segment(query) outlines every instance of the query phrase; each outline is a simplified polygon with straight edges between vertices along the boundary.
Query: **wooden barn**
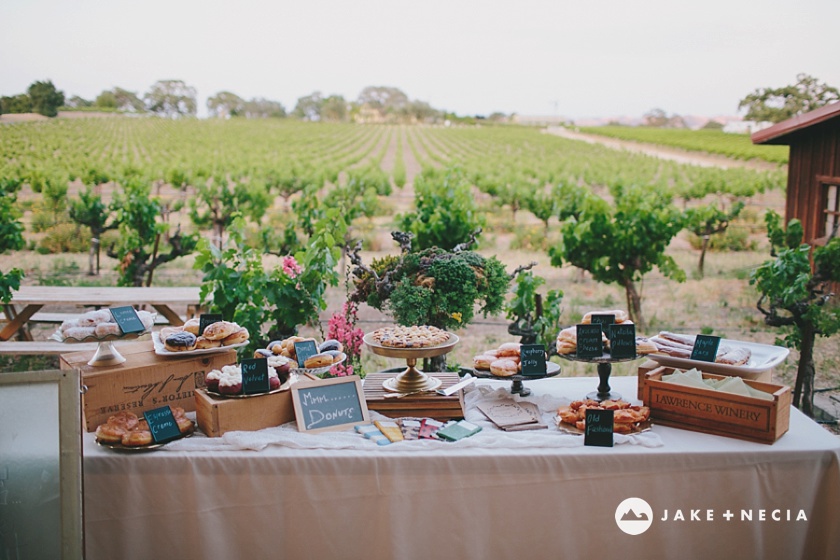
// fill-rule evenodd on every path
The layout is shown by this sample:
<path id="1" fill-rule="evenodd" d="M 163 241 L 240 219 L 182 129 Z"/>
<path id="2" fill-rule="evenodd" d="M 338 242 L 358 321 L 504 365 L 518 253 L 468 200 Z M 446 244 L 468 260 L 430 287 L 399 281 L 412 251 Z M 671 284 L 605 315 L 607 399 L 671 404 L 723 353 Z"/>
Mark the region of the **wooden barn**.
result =
<path id="1" fill-rule="evenodd" d="M 804 241 L 812 245 L 824 245 L 833 230 L 837 229 L 840 222 L 840 101 L 792 118 L 752 134 L 751 138 L 754 144 L 790 145 L 785 222 L 797 217 L 803 225 L 805 237 Z M 840 235 L 839 230 L 834 236 Z"/>

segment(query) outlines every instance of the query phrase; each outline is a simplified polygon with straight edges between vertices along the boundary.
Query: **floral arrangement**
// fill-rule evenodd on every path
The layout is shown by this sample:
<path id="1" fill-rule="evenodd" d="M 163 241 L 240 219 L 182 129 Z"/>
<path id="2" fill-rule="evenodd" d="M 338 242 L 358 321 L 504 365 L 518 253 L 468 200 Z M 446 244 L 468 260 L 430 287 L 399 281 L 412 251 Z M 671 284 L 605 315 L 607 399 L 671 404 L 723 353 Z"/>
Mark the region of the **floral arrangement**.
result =
<path id="1" fill-rule="evenodd" d="M 335 339 L 342 343 L 347 358 L 344 363 L 335 365 L 329 372 L 329 376 L 340 377 L 357 374 L 364 378 L 364 373 L 361 368 L 361 354 L 364 332 L 355 326 L 358 320 L 358 303 L 348 301 L 343 304 L 341 312 L 335 312 L 329 320 L 327 338 Z"/>

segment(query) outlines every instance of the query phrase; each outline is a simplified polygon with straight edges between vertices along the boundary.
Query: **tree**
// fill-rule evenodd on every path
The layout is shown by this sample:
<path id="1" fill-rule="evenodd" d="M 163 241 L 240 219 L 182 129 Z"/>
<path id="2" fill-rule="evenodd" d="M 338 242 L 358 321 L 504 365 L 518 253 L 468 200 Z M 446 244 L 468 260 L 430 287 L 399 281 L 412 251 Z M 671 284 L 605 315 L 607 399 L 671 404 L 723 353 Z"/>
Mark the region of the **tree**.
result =
<path id="1" fill-rule="evenodd" d="M 120 234 L 117 242 L 107 249 L 108 256 L 118 260 L 117 271 L 121 274 L 117 284 L 124 286 L 136 286 L 151 285 L 153 273 L 158 266 L 182 256 L 191 254 L 197 248 L 198 236 L 182 234 L 179 229 L 167 240 L 171 248 L 168 253 L 160 252 L 161 237 L 169 226 L 158 221 L 161 211 L 160 201 L 151 197 L 151 183 L 138 178 L 127 180 L 123 186 L 123 190 L 115 196 L 111 207 L 114 211 Z"/>
<path id="2" fill-rule="evenodd" d="M 32 107 L 33 111 L 48 117 L 56 117 L 58 108 L 64 104 L 65 97 L 63 92 L 56 89 L 52 82 L 48 80 L 45 82 L 37 81 L 30 85 L 28 89 L 28 94 L 32 102 Z"/>
<path id="3" fill-rule="evenodd" d="M 346 121 L 348 112 L 347 103 L 343 96 L 337 95 L 332 95 L 323 100 L 320 113 L 323 120 L 330 121 Z"/>
<path id="4" fill-rule="evenodd" d="M 160 80 L 153 85 L 149 92 L 144 95 L 146 106 L 150 111 L 169 117 L 194 116 L 197 112 L 196 89 L 186 85 L 182 80 Z"/>
<path id="5" fill-rule="evenodd" d="M 280 102 L 269 100 L 262 98 L 254 98 L 244 103 L 244 113 L 247 118 L 284 118 L 287 116 L 285 107 Z"/>
<path id="6" fill-rule="evenodd" d="M 18 250 L 24 247 L 25 243 L 23 236 L 23 226 L 19 221 L 20 213 L 15 207 L 16 194 L 11 190 L 1 190 L 0 195 L 0 254 L 4 253 L 9 250 Z M 12 268 L 7 274 L 0 270 L 0 302 L 5 304 L 10 302 L 12 297 L 12 291 L 19 289 L 21 280 L 25 274 L 18 268 Z"/>
<path id="7" fill-rule="evenodd" d="M 797 115 L 808 112 L 833 102 L 840 100 L 840 91 L 836 88 L 820 82 L 816 78 L 804 73 L 796 75 L 797 83 L 792 85 L 776 88 L 758 88 L 741 100 L 738 106 L 738 110 L 747 109 L 744 119 L 755 121 L 767 121 L 777 123 Z"/>
<path id="8" fill-rule="evenodd" d="M 643 332 L 645 327 L 640 294 L 635 284 L 656 267 L 664 276 L 681 282 L 685 280 L 685 274 L 665 251 L 671 240 L 684 226 L 682 213 L 672 205 L 669 197 L 654 190 L 632 187 L 616 186 L 610 189 L 614 199 L 614 206 L 591 194 L 584 203 L 578 218 L 569 218 L 561 224 L 562 242 L 549 250 L 552 265 L 559 266 L 566 262 L 590 272 L 595 280 L 606 283 L 615 283 L 624 287 L 630 316 Z"/>
<path id="9" fill-rule="evenodd" d="M 190 216 L 194 224 L 198 226 L 212 226 L 219 246 L 221 248 L 225 230 L 234 220 L 237 215 L 244 214 L 258 222 L 272 201 L 265 185 L 260 183 L 246 184 L 240 181 L 232 184 L 223 176 L 217 176 L 208 184 L 199 184 L 196 189 L 196 196 L 190 200 Z"/>
<path id="10" fill-rule="evenodd" d="M 781 342 L 798 350 L 800 355 L 792 403 L 810 417 L 814 415 L 813 397 L 815 376 L 814 347 L 817 336 L 828 337 L 840 331 L 840 309 L 826 305 L 833 295 L 829 289 L 829 282 L 840 282 L 840 238 L 832 237 L 825 246 L 813 248 L 813 270 L 809 257 L 812 247 L 802 243 L 803 229 L 800 222 L 795 219 L 789 222 L 786 229 L 780 226 L 781 220 L 779 215 L 771 211 L 764 217 L 768 227 L 768 233 L 776 258 L 765 262 L 752 273 L 750 283 L 756 286 L 761 296 L 756 306 L 764 316 L 766 325 L 783 328 L 787 335 Z"/>
<path id="11" fill-rule="evenodd" d="M 110 90 L 103 91 L 94 101 L 94 105 L 98 107 L 115 109 L 120 111 L 133 112 L 142 112 L 146 110 L 143 101 L 139 99 L 136 93 L 117 87 L 115 87 Z"/>
<path id="12" fill-rule="evenodd" d="M 297 103 L 293 112 L 294 116 L 301 119 L 312 121 L 318 121 L 321 117 L 321 109 L 323 102 L 323 98 L 320 91 L 315 91 L 312 94 L 298 98 Z"/>
<path id="13" fill-rule="evenodd" d="M 711 235 L 724 233 L 728 228 L 730 224 L 740 213 L 744 206 L 743 201 L 736 201 L 729 210 L 725 211 L 714 204 L 691 208 L 686 211 L 687 229 L 702 239 L 701 253 L 698 265 L 698 271 L 702 278 L 704 274 L 704 262 Z"/>
<path id="14" fill-rule="evenodd" d="M 358 98 L 358 104 L 366 104 L 375 109 L 378 109 L 382 115 L 395 113 L 410 103 L 407 95 L 399 89 L 394 87 L 380 86 L 368 86 L 363 89 Z"/>
<path id="15" fill-rule="evenodd" d="M 659 108 L 654 108 L 643 116 L 645 125 L 652 127 L 665 127 L 668 123 L 669 120 L 665 111 Z"/>
<path id="16" fill-rule="evenodd" d="M 0 99 L 0 114 L 16 114 L 32 112 L 32 101 L 28 94 L 19 94 L 15 96 L 5 96 Z"/>
<path id="17" fill-rule="evenodd" d="M 78 199 L 70 201 L 69 216 L 75 223 L 87 226 L 91 232 L 91 253 L 89 261 L 89 275 L 98 275 L 100 270 L 100 246 L 103 232 L 118 227 L 114 222 L 108 223 L 112 216 L 112 211 L 107 205 L 103 203 L 101 195 L 95 193 L 92 184 L 88 183 L 86 189 L 80 194 Z M 93 184 L 99 184 L 106 181 L 99 181 Z"/>
<path id="18" fill-rule="evenodd" d="M 73 108 L 87 108 L 93 106 L 93 101 L 87 100 L 77 95 L 75 95 L 66 100 L 66 106 Z"/>
<path id="19" fill-rule="evenodd" d="M 231 92 L 225 91 L 221 91 L 208 98 L 206 103 L 210 116 L 222 118 L 228 118 L 243 115 L 245 111 L 245 101 L 237 95 Z"/>

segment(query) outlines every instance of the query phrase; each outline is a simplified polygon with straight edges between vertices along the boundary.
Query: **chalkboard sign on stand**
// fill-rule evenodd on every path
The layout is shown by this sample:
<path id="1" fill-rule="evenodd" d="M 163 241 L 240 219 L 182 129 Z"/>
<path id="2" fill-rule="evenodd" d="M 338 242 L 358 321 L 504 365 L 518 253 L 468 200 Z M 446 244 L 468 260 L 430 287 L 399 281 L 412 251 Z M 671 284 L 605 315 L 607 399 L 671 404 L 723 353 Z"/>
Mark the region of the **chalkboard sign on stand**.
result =
<path id="1" fill-rule="evenodd" d="M 610 352 L 612 357 L 616 359 L 636 358 L 636 345 L 635 324 L 614 324 L 610 326 Z"/>
<path id="2" fill-rule="evenodd" d="M 258 358 L 254 359 L 244 359 L 240 361 L 240 366 L 242 381 L 242 393 L 247 395 L 254 394 L 266 393 L 270 391 L 270 384 L 268 370 L 267 359 L 263 358 Z"/>
<path id="3" fill-rule="evenodd" d="M 709 362 L 715 362 L 720 341 L 720 337 L 709 335 L 697 335 L 695 340 L 690 359 L 695 360 Z"/>
<path id="4" fill-rule="evenodd" d="M 299 342 L 295 342 L 294 345 L 296 355 L 296 359 L 300 368 L 305 368 L 305 361 L 318 353 L 318 349 L 314 340 L 306 340 Z"/>
<path id="5" fill-rule="evenodd" d="M 615 314 L 593 314 L 590 319 L 591 324 L 597 324 L 601 325 L 604 333 L 608 338 L 611 338 L 611 330 L 610 332 L 611 325 L 615 324 Z"/>
<path id="6" fill-rule="evenodd" d="M 545 346 L 540 344 L 522 344 L 520 350 L 520 356 L 521 372 L 523 376 L 545 376 L 547 373 L 546 356 Z"/>
<path id="7" fill-rule="evenodd" d="M 144 412 L 144 416 L 148 424 L 154 443 L 160 443 L 165 442 L 180 437 L 181 433 L 173 414 L 169 405 Z"/>
<path id="8" fill-rule="evenodd" d="M 613 447 L 614 443 L 613 434 L 614 414 L 614 410 L 593 410 L 589 409 L 585 411 L 585 423 L 584 446 L 591 446 Z"/>
<path id="9" fill-rule="evenodd" d="M 136 333 L 143 333 L 146 329 L 134 308 L 130 306 L 125 306 L 123 307 L 117 307 L 109 309 L 116 323 L 117 323 L 123 334 Z"/>
<path id="10" fill-rule="evenodd" d="M 583 358 L 594 358 L 603 356 L 603 345 L 601 324 L 578 324 L 576 327 L 577 347 L 576 352 L 577 356 Z"/>
<path id="11" fill-rule="evenodd" d="M 349 428 L 358 424 L 370 422 L 369 415 L 360 378 L 355 376 L 329 379 L 311 383 L 304 382 L 293 385 L 291 390 L 298 430 L 302 432 L 317 432 Z"/>

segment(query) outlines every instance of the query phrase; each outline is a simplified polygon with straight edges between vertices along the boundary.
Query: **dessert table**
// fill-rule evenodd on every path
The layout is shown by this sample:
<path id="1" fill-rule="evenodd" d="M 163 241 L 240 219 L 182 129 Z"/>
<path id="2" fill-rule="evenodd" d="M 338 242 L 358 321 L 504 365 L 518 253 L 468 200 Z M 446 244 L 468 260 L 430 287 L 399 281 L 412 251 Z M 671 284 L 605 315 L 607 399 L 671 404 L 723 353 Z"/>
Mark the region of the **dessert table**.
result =
<path id="1" fill-rule="evenodd" d="M 840 547 L 840 440 L 796 410 L 791 410 L 790 431 L 771 446 L 655 425 L 649 434 L 659 446 L 623 444 L 610 448 L 581 446 L 579 436 L 520 433 L 523 441 L 541 441 L 541 446 L 504 448 L 502 435 L 489 428 L 458 443 L 428 442 L 429 447 L 415 448 L 401 443 L 348 449 L 316 448 L 320 440 L 248 450 L 210 451 L 163 449 L 147 453 L 118 453 L 96 446 L 92 433 L 84 436 L 84 493 L 86 557 L 90 560 L 109 558 L 409 558 L 581 558 L 603 553 L 633 558 L 725 558 L 737 550 L 752 558 L 839 558 Z M 644 499 L 652 509 L 652 525 L 640 535 L 625 534 L 615 521 L 618 504 L 631 497 Z M 598 385 L 595 377 L 529 381 L 533 394 L 580 398 Z M 611 386 L 632 402 L 636 392 L 636 377 L 613 377 Z M 506 381 L 479 380 L 476 386 L 507 387 Z M 308 438 L 329 438 L 325 435 L 299 434 Z"/>

